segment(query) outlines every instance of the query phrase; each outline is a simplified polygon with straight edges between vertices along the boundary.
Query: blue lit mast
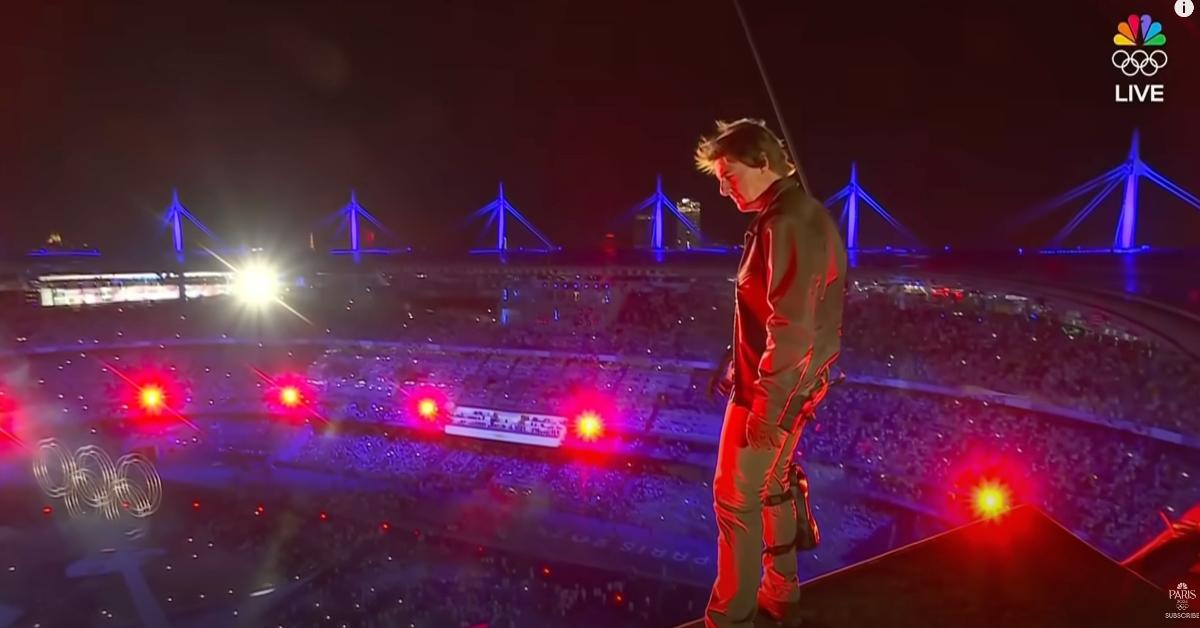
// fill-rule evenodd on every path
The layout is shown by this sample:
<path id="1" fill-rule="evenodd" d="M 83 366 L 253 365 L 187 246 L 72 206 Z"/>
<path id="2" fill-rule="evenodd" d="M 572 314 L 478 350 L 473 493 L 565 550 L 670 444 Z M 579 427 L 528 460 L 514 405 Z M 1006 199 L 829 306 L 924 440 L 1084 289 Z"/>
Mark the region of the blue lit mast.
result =
<path id="1" fill-rule="evenodd" d="M 1026 212 L 1018 223 L 1027 223 L 1040 217 L 1074 199 L 1094 191 L 1098 190 L 1085 206 L 1054 237 L 1050 243 L 1051 247 L 1059 247 L 1068 236 L 1120 185 L 1124 183 L 1121 207 L 1111 249 L 1116 252 L 1135 250 L 1136 245 L 1136 233 L 1138 214 L 1138 195 L 1140 181 L 1143 177 L 1200 211 L 1200 199 L 1160 174 L 1140 158 L 1140 134 L 1135 128 L 1126 161 L 1095 178 Z"/>
<path id="2" fill-rule="evenodd" d="M 360 239 L 360 221 L 365 220 L 374 225 L 382 231 L 387 231 L 386 227 L 357 201 L 356 190 L 351 190 L 349 203 L 341 208 L 334 216 L 342 218 L 338 230 L 339 234 L 344 228 L 349 230 L 350 245 L 349 249 L 334 249 L 335 254 L 358 254 L 372 251 L 362 249 Z"/>
<path id="3" fill-rule="evenodd" d="M 172 188 L 172 200 L 164 214 L 163 224 L 171 229 L 173 238 L 173 245 L 177 258 L 182 259 L 185 253 L 183 231 L 183 222 L 188 221 L 206 235 L 215 240 L 215 235 L 192 214 L 180 201 L 176 188 Z"/>
<path id="4" fill-rule="evenodd" d="M 858 237 L 860 222 L 859 210 L 861 201 L 872 209 L 898 232 L 913 244 L 919 246 L 919 240 L 887 211 L 863 188 L 858 184 L 857 168 L 856 163 L 852 163 L 849 183 L 839 191 L 827 199 L 824 204 L 828 207 L 844 199 L 845 203 L 839 219 L 839 224 L 846 235 L 846 246 L 848 251 L 860 250 L 858 244 Z"/>
<path id="5" fill-rule="evenodd" d="M 667 248 L 664 243 L 666 228 L 666 215 L 664 209 L 672 215 L 685 229 L 696 237 L 699 242 L 704 242 L 703 236 L 699 228 L 678 210 L 677 206 L 667 197 L 663 191 L 662 178 L 660 173 L 656 178 L 655 193 L 629 210 L 626 215 L 626 220 L 647 211 L 651 211 L 651 228 L 650 248 L 655 251 L 663 251 Z"/>
<path id="6" fill-rule="evenodd" d="M 496 245 L 494 249 L 475 249 L 472 253 L 505 253 L 509 251 L 508 242 L 508 216 L 513 217 L 531 233 L 545 247 L 540 249 L 519 249 L 541 252 L 553 251 L 558 249 L 512 205 L 508 201 L 505 195 L 504 184 L 500 181 L 498 197 L 493 201 L 471 214 L 470 219 L 487 216 L 487 221 L 484 227 L 485 231 L 494 221 L 497 225 L 496 238 Z"/>

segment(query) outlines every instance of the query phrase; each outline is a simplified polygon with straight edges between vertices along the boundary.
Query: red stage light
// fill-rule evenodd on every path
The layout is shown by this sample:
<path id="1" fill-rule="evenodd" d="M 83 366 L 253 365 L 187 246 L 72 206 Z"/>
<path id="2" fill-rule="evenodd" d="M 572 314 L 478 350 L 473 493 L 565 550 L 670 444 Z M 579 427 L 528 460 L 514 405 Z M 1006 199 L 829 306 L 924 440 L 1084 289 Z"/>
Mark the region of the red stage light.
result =
<path id="1" fill-rule="evenodd" d="M 50 506 L 44 506 L 42 510 L 42 513 L 46 516 L 50 516 L 53 512 L 53 508 Z"/>
<path id="2" fill-rule="evenodd" d="M 320 512 L 319 515 L 319 519 L 322 521 L 327 521 L 328 517 L 327 513 L 325 512 Z"/>
<path id="3" fill-rule="evenodd" d="M 975 514 L 980 517 L 987 519 L 995 518 L 1010 509 L 1010 489 L 1002 482 L 991 480 L 984 480 L 973 489 L 972 502 Z"/>
<path id="4" fill-rule="evenodd" d="M 618 408 L 609 396 L 594 390 L 584 389 L 571 391 L 560 408 L 559 415 L 569 417 L 569 422 L 566 428 L 569 437 L 575 440 L 576 444 L 601 442 L 613 430 L 618 423 L 614 417 L 619 416 Z M 586 447 L 591 450 L 600 450 L 596 447 Z"/>
<path id="5" fill-rule="evenodd" d="M 162 411 L 166 404 L 165 394 L 162 388 L 152 384 L 141 387 L 138 394 L 139 403 L 142 409 L 151 414 L 156 414 Z"/>
<path id="6" fill-rule="evenodd" d="M 258 505 L 255 510 L 255 514 L 256 516 L 260 516 L 264 514 L 265 510 L 264 506 L 260 505 Z"/>
<path id="7" fill-rule="evenodd" d="M 405 418 L 410 424 L 424 428 L 441 428 L 440 423 L 446 420 L 453 412 L 453 405 L 450 400 L 445 389 L 431 384 L 423 383 L 405 389 L 403 393 L 404 414 Z"/>
<path id="8" fill-rule="evenodd" d="M 17 436 L 16 405 L 13 399 L 6 394 L 4 390 L 0 387 L 0 446 L 10 440 L 21 445 L 21 439 Z M 4 386 L 1 382 L 0 386 Z"/>
<path id="9" fill-rule="evenodd" d="M 432 420 L 436 418 L 438 414 L 438 404 L 433 398 L 423 398 L 418 403 L 418 415 L 427 420 Z"/>
<path id="10" fill-rule="evenodd" d="M 0 389 L 0 419 L 10 418 L 16 413 L 15 402 L 3 389 Z"/>
<path id="11" fill-rule="evenodd" d="M 273 414 L 287 415 L 295 419 L 311 415 L 316 416 L 315 391 L 305 376 L 298 373 L 289 372 L 272 376 L 257 368 L 252 368 L 262 384 L 264 391 L 264 403 Z"/>
<path id="12" fill-rule="evenodd" d="M 604 425 L 600 416 L 594 411 L 588 410 L 579 415 L 576 422 L 576 433 L 579 438 L 585 441 L 595 441 L 601 437 L 604 431 Z"/>
<path id="13" fill-rule="evenodd" d="M 950 474 L 951 482 L 948 493 L 954 514 L 966 520 L 999 518 L 1021 503 L 1038 503 L 1038 484 L 1029 471 L 1029 465 L 1018 459 L 983 451 L 970 451 Z"/>
<path id="14" fill-rule="evenodd" d="M 114 377 L 111 393 L 123 409 L 140 418 L 140 423 L 145 427 L 166 425 L 176 420 L 190 424 L 180 413 L 190 396 L 190 386 L 188 382 L 179 380 L 170 373 L 167 366 L 145 366 L 125 372 L 110 364 L 105 363 L 106 368 Z"/>
<path id="15" fill-rule="evenodd" d="M 193 501 L 192 504 L 192 508 L 195 510 L 199 510 L 201 505 L 199 501 Z"/>
<path id="16" fill-rule="evenodd" d="M 280 389 L 279 400 L 282 405 L 288 408 L 295 408 L 302 404 L 302 396 L 300 391 L 297 387 L 288 385 Z"/>
<path id="17" fill-rule="evenodd" d="M 380 526 L 382 531 L 386 532 L 390 530 L 390 524 L 385 521 L 380 524 Z"/>

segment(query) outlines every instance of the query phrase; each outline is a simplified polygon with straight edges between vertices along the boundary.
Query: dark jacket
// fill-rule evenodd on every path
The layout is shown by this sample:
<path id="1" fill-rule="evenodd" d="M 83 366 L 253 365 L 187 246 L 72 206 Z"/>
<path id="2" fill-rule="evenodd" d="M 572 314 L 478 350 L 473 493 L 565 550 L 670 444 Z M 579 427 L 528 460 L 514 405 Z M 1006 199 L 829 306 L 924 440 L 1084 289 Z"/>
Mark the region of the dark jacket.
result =
<path id="1" fill-rule="evenodd" d="M 840 353 L 843 307 L 846 285 L 846 251 L 837 226 L 827 210 L 791 177 L 779 180 L 764 192 L 760 200 L 764 207 L 752 221 L 745 235 L 745 246 L 737 274 L 732 363 L 733 400 L 772 422 L 790 428 L 806 402 L 827 381 L 828 371 Z"/>

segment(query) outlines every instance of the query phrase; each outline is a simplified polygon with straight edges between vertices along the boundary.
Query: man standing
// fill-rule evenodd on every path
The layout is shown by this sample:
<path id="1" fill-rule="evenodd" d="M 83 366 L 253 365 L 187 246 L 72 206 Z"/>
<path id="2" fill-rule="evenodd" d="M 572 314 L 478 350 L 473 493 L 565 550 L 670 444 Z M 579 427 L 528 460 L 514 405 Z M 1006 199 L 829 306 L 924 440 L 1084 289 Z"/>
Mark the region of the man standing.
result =
<path id="1" fill-rule="evenodd" d="M 718 530 L 717 574 L 704 619 L 707 627 L 752 627 L 758 608 L 786 626 L 800 625 L 796 551 L 815 547 L 820 537 L 809 507 L 807 478 L 793 458 L 801 433 L 828 390 L 830 368 L 839 355 L 846 271 L 846 251 L 837 226 L 825 208 L 801 188 L 781 141 L 759 120 L 742 119 L 731 123 L 717 122 L 717 135 L 702 140 L 695 153 L 697 168 L 718 178 L 721 194 L 731 198 L 740 212 L 756 214 L 745 235 L 745 246 L 736 277 L 732 357 L 719 388 L 730 396 L 723 423 L 713 487 Z"/>

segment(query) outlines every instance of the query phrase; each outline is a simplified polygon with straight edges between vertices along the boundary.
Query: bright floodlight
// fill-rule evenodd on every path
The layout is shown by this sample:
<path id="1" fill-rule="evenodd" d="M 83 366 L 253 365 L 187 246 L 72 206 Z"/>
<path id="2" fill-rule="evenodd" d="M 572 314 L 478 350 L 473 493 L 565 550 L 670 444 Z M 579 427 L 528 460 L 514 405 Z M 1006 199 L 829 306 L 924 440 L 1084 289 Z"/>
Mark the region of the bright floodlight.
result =
<path id="1" fill-rule="evenodd" d="M 433 419 L 437 415 L 438 409 L 436 401 L 430 398 L 426 398 L 419 401 L 418 406 L 418 413 L 422 418 L 429 419 Z"/>
<path id="2" fill-rule="evenodd" d="M 280 401 L 285 407 L 292 408 L 299 406 L 301 402 L 301 394 L 298 388 L 294 386 L 285 386 L 280 391 Z"/>
<path id="3" fill-rule="evenodd" d="M 603 423 L 598 414 L 592 411 L 584 411 L 578 418 L 576 426 L 577 435 L 582 439 L 588 441 L 596 441 L 603 433 Z"/>
<path id="4" fill-rule="evenodd" d="M 260 306 L 277 299 L 280 288 L 280 284 L 277 271 L 261 263 L 250 263 L 236 273 L 234 292 L 245 303 Z"/>
<path id="5" fill-rule="evenodd" d="M 986 519 L 993 518 L 1002 514 L 1010 508 L 1009 490 L 1004 484 L 993 481 L 985 481 L 975 488 L 973 496 L 973 506 L 977 515 Z"/>
<path id="6" fill-rule="evenodd" d="M 164 394 L 161 388 L 154 385 L 150 385 L 142 388 L 139 393 L 139 401 L 142 408 L 148 412 L 154 413 L 160 411 L 164 404 Z"/>

